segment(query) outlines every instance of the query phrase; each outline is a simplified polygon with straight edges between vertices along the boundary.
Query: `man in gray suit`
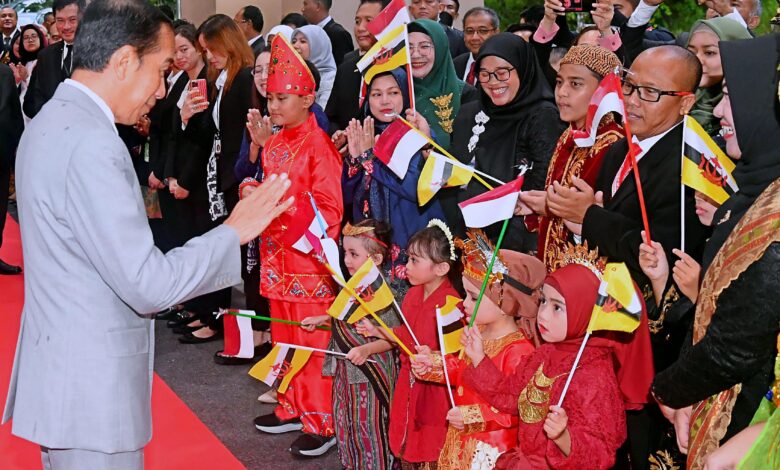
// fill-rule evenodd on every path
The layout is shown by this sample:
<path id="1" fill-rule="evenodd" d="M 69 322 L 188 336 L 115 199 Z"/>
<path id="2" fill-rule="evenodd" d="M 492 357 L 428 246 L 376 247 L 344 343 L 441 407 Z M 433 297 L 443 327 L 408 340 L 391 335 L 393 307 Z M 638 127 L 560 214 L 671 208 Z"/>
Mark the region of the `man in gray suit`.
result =
<path id="1" fill-rule="evenodd" d="M 40 445 L 45 469 L 142 469 L 144 447 L 151 438 L 151 383 L 153 367 L 153 329 L 149 314 L 199 295 L 240 283 L 240 245 L 253 239 L 293 202 L 291 198 L 277 205 L 290 185 L 285 176 L 270 180 L 237 205 L 224 224 L 164 255 L 154 246 L 138 182 L 128 152 L 117 134 L 115 123 L 132 125 L 165 95 L 163 75 L 174 55 L 174 34 L 169 20 L 143 0 L 94 0 L 85 12 L 76 43 L 73 78 L 64 82 L 23 134 L 19 149 L 17 190 L 26 273 L 24 310 L 4 419 L 14 418 L 12 433 Z"/>

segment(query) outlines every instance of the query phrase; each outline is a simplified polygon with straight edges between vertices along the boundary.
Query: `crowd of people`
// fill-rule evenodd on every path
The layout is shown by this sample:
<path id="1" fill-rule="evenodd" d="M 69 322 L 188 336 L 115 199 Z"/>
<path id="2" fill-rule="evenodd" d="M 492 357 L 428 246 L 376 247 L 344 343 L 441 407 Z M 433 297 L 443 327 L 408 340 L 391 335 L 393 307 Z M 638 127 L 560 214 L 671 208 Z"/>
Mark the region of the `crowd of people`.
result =
<path id="1" fill-rule="evenodd" d="M 780 343 L 780 206 L 780 140 L 779 35 L 756 36 L 763 11 L 759 0 L 701 0 L 701 18 L 680 35 L 650 24 L 664 0 L 598 0 L 574 29 L 569 0 L 546 0 L 515 18 L 502 18 L 492 9 L 478 6 L 461 13 L 458 0 L 410 0 L 407 47 L 409 64 L 364 79 L 357 65 L 377 41 L 368 24 L 398 0 L 361 0 L 355 12 L 353 36 L 330 17 L 331 0 L 303 0 L 301 13 L 289 13 L 270 29 L 260 8 L 248 4 L 232 17 L 216 13 L 199 25 L 170 17 L 175 53 L 155 106 L 134 123 L 115 126 L 131 157 L 157 248 L 170 254 L 218 228 L 242 201 L 262 190 L 261 182 L 288 176 L 293 205 L 240 250 L 245 308 L 275 321 L 252 319 L 253 353 L 235 353 L 220 310 L 237 307 L 229 284 L 156 313 L 186 345 L 225 340 L 213 359 L 218 365 L 256 364 L 277 342 L 334 351 L 345 357 L 314 353 L 280 393 L 271 388 L 257 399 L 277 406 L 273 413 L 254 418 L 260 433 L 302 432 L 291 441 L 290 453 L 316 458 L 335 446 L 344 469 L 581 468 L 674 469 L 773 468 L 780 460 L 776 445 L 757 457 L 753 443 L 776 438 L 766 408 L 780 403 L 780 376 L 775 361 Z M 16 12 L 0 8 L 4 63 L 0 68 L 0 229 L 3 223 L 16 146 L 24 130 L 78 66 L 84 0 L 55 0 L 49 25 L 16 27 Z M 295 246 L 313 216 L 323 235 L 339 242 L 347 278 L 358 275 L 369 260 L 382 272 L 398 304 L 352 324 L 328 314 L 341 290 L 329 265 Z M 489 191 L 476 177 L 462 186 L 444 187 L 421 205 L 418 188 L 431 151 L 450 153 L 457 165 L 508 183 L 522 176 L 522 189 L 507 229 L 501 221 L 477 230 L 466 226 L 459 204 Z M 723 202 L 682 184 L 684 119 L 694 119 L 731 161 L 737 189 Z M 594 333 L 582 350 L 606 263 L 625 263 L 642 301 L 641 326 L 633 333 Z M 432 142 L 413 154 L 401 178 L 378 149 L 378 142 L 401 117 Z M 467 319 L 478 304 L 474 328 L 464 328 L 461 354 L 442 355 L 436 316 L 455 297 Z M 606 77 L 618 73 L 626 114 L 610 112 L 592 122 L 591 102 Z M 0 274 L 18 274 L 22 269 L 0 261 Z M 707 176 L 723 182 L 722 167 Z"/>

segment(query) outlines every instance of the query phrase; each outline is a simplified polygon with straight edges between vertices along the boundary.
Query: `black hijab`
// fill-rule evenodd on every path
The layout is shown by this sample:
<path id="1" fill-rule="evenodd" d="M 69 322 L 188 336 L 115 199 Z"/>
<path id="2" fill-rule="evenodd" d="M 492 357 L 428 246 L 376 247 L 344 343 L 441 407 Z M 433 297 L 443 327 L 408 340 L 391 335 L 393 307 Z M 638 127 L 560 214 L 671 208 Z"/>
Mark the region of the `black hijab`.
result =
<path id="1" fill-rule="evenodd" d="M 548 101 L 554 104 L 554 96 L 547 83 L 532 46 L 520 37 L 510 33 L 500 33 L 487 40 L 482 46 L 476 59 L 475 70 L 479 71 L 483 59 L 488 56 L 496 56 L 509 62 L 518 74 L 520 79 L 520 87 L 517 94 L 511 102 L 500 107 L 494 104 L 484 89 L 480 86 L 480 98 L 483 111 L 487 114 L 491 121 L 517 121 L 521 115 L 530 111 L 533 104 L 542 101 Z"/>
<path id="2" fill-rule="evenodd" d="M 22 27 L 19 34 L 20 40 L 19 53 L 19 57 L 22 64 L 26 64 L 31 61 L 37 60 L 39 52 L 47 46 L 46 38 L 40 28 L 35 25 L 30 24 Z M 24 47 L 24 42 L 23 38 L 24 34 L 27 30 L 32 30 L 37 34 L 39 41 L 39 46 L 37 50 L 33 51 L 27 51 Z"/>
<path id="3" fill-rule="evenodd" d="M 774 34 L 754 39 L 724 42 L 720 43 L 721 58 L 730 100 L 736 136 L 742 152 L 733 174 L 739 188 L 716 212 L 713 219 L 717 225 L 704 251 L 703 268 L 707 268 L 733 229 L 760 194 L 773 182 L 780 177 L 780 120 L 776 112 L 778 85 L 778 58 L 780 54 L 780 35 Z"/>

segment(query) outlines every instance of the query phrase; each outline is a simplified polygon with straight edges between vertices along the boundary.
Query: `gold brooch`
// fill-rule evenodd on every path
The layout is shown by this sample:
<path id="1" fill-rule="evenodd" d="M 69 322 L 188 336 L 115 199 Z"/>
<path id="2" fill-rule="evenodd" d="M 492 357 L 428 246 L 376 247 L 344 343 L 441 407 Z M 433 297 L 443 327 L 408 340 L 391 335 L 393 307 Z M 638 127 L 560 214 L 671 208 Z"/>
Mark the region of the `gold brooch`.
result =
<path id="1" fill-rule="evenodd" d="M 439 123 L 443 130 L 448 134 L 453 132 L 453 123 L 452 114 L 453 110 L 451 104 L 453 93 L 449 93 L 448 95 L 444 95 L 430 99 L 431 103 L 438 109 L 434 111 L 439 120 Z"/>

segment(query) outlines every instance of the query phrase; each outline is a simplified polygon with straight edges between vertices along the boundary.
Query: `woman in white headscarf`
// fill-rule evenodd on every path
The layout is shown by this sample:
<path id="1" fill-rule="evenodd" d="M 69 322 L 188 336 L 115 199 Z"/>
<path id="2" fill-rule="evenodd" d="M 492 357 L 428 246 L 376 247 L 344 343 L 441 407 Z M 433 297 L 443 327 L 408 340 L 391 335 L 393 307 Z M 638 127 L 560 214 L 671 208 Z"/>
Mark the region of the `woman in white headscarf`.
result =
<path id="1" fill-rule="evenodd" d="M 270 45 L 272 41 L 274 36 L 278 34 L 282 34 L 287 40 L 291 42 L 294 29 L 289 26 L 285 25 L 277 25 L 272 28 L 266 35 L 266 44 Z"/>
<path id="2" fill-rule="evenodd" d="M 314 64 L 320 75 L 321 80 L 317 92 L 315 101 L 324 109 L 329 99 L 335 78 L 336 72 L 336 64 L 332 52 L 332 46 L 329 38 L 321 27 L 314 25 L 307 25 L 295 30 L 292 36 L 292 45 L 301 55 L 305 59 Z"/>

